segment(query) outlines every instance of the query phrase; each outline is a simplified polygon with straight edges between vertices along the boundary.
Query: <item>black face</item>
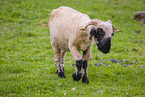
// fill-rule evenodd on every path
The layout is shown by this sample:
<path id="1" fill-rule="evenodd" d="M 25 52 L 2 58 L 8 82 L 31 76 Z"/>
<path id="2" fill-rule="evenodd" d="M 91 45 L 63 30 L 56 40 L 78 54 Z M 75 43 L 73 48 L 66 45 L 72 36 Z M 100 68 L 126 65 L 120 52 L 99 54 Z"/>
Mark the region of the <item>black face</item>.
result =
<path id="1" fill-rule="evenodd" d="M 98 43 L 97 44 L 99 50 L 106 54 L 107 53 L 110 51 L 111 45 L 111 38 L 110 37 L 108 38 L 104 38 Z"/>
<path id="2" fill-rule="evenodd" d="M 93 28 L 90 33 L 91 35 L 90 39 L 91 37 L 92 39 L 93 34 L 96 39 L 97 37 L 97 42 L 98 40 L 97 45 L 99 50 L 106 54 L 107 53 L 110 51 L 111 43 L 111 37 L 107 38 L 104 38 L 105 34 L 105 33 L 102 28 L 97 28 L 97 32 L 95 28 Z"/>
<path id="3" fill-rule="evenodd" d="M 97 38 L 97 41 L 100 42 L 103 38 L 105 34 L 105 33 L 102 28 L 97 28 L 97 34 L 96 32 L 95 38 Z"/>

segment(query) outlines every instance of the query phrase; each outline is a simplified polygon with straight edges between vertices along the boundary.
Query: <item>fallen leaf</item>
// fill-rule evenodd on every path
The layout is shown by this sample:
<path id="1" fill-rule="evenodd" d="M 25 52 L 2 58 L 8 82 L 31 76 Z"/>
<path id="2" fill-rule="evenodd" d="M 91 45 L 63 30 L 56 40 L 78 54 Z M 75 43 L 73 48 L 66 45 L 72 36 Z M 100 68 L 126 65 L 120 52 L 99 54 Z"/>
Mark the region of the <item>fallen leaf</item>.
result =
<path id="1" fill-rule="evenodd" d="M 135 42 L 140 43 L 144 41 L 144 39 L 140 39 L 142 40 L 134 40 Z"/>
<path id="2" fill-rule="evenodd" d="M 139 40 L 142 42 L 145 40 L 143 39 Z"/>
<path id="3" fill-rule="evenodd" d="M 75 90 L 75 88 L 72 88 L 72 90 Z"/>
<path id="4" fill-rule="evenodd" d="M 2 95 L 5 93 L 1 92 Z M 1 97 L 1 96 L 0 95 L 0 97 Z"/>
<path id="5" fill-rule="evenodd" d="M 66 95 L 66 93 L 63 94 Z"/>
<path id="6" fill-rule="evenodd" d="M 143 68 L 143 65 L 138 66 L 141 68 Z"/>
<path id="7" fill-rule="evenodd" d="M 99 93 L 99 92 L 102 93 L 104 91 L 100 90 L 96 92 Z"/>
<path id="8" fill-rule="evenodd" d="M 43 27 L 47 27 L 47 24 L 42 24 Z"/>

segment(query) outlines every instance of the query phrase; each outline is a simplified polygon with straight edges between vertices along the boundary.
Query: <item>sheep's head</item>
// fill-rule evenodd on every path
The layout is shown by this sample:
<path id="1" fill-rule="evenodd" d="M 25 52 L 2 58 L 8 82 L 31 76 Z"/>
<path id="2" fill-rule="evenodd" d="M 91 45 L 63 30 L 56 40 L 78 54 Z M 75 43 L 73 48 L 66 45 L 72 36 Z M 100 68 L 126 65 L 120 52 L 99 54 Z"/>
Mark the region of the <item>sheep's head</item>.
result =
<path id="1" fill-rule="evenodd" d="M 112 24 L 110 20 L 106 21 L 108 22 L 104 22 L 102 21 L 99 23 L 98 24 L 96 27 L 91 30 L 90 35 L 94 29 L 95 34 L 94 35 L 94 39 L 97 45 L 99 50 L 106 54 L 107 53 L 110 51 L 111 45 L 111 39 L 113 35 L 114 37 L 114 32 L 120 31 L 118 30 L 112 26 Z"/>
<path id="2" fill-rule="evenodd" d="M 86 27 L 87 30 L 87 26 L 92 25 L 93 25 L 93 27 L 90 32 L 90 38 L 91 40 L 93 36 L 95 42 L 96 42 L 97 45 L 99 50 L 106 54 L 107 53 L 110 51 L 111 45 L 111 39 L 114 34 L 114 32 L 118 32 L 120 30 L 118 30 L 112 26 L 112 24 L 110 20 L 109 20 L 106 22 L 100 21 L 102 20 L 95 19 L 91 21 L 90 21 Z"/>

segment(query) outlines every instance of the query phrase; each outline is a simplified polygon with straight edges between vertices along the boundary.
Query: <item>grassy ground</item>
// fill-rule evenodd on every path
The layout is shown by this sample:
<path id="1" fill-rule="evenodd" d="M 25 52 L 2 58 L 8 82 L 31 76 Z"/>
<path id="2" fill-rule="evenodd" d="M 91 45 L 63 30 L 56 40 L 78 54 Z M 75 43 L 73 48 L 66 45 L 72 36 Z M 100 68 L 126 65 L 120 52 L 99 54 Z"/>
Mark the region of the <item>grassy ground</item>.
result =
<path id="1" fill-rule="evenodd" d="M 54 97 L 71 96 L 82 96 L 93 97 L 100 96 L 104 97 L 113 96 L 138 96 L 142 97 L 145 96 L 145 39 L 145 24 L 136 22 L 133 18 L 133 15 L 138 11 L 145 11 L 145 0 L 70 0 L 72 1 L 66 0 L 0 0 L 0 96 L 10 96 L 14 97 L 25 96 L 50 96 Z M 115 33 L 115 35 L 112 40 L 112 45 L 111 50 L 109 54 L 104 54 L 98 51 L 97 47 L 94 45 L 92 49 L 92 56 L 89 62 L 88 71 L 88 76 L 91 84 L 84 84 L 80 81 L 76 82 L 73 81 L 71 76 L 75 71 L 75 67 L 70 64 L 75 63 L 70 53 L 67 53 L 64 63 L 65 67 L 65 71 L 66 79 L 62 79 L 57 77 L 56 71 L 55 62 L 53 61 L 54 55 L 50 42 L 50 36 L 49 31 L 48 24 L 50 13 L 54 8 L 58 8 L 60 6 L 68 6 L 78 10 L 89 15 L 91 19 L 97 18 L 106 21 L 110 19 L 115 27 L 122 31 L 122 32 Z M 117 60 L 128 60 L 133 64 L 125 66 L 119 63 L 113 63 L 110 61 L 111 57 Z M 104 64 L 100 66 L 96 66 L 95 63 L 101 63 L 105 60 L 108 65 Z M 135 33 L 140 30 L 140 33 Z"/>

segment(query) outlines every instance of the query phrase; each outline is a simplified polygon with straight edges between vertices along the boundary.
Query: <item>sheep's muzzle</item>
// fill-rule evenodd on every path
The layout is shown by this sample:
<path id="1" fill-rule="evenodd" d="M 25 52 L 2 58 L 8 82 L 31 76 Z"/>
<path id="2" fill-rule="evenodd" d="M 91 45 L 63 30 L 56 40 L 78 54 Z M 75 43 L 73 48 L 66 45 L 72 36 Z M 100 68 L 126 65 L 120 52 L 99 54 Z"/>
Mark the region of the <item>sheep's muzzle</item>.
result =
<path id="1" fill-rule="evenodd" d="M 110 37 L 108 38 L 104 38 L 98 43 L 97 44 L 99 50 L 106 54 L 107 53 L 110 51 L 111 45 L 111 38 Z"/>

